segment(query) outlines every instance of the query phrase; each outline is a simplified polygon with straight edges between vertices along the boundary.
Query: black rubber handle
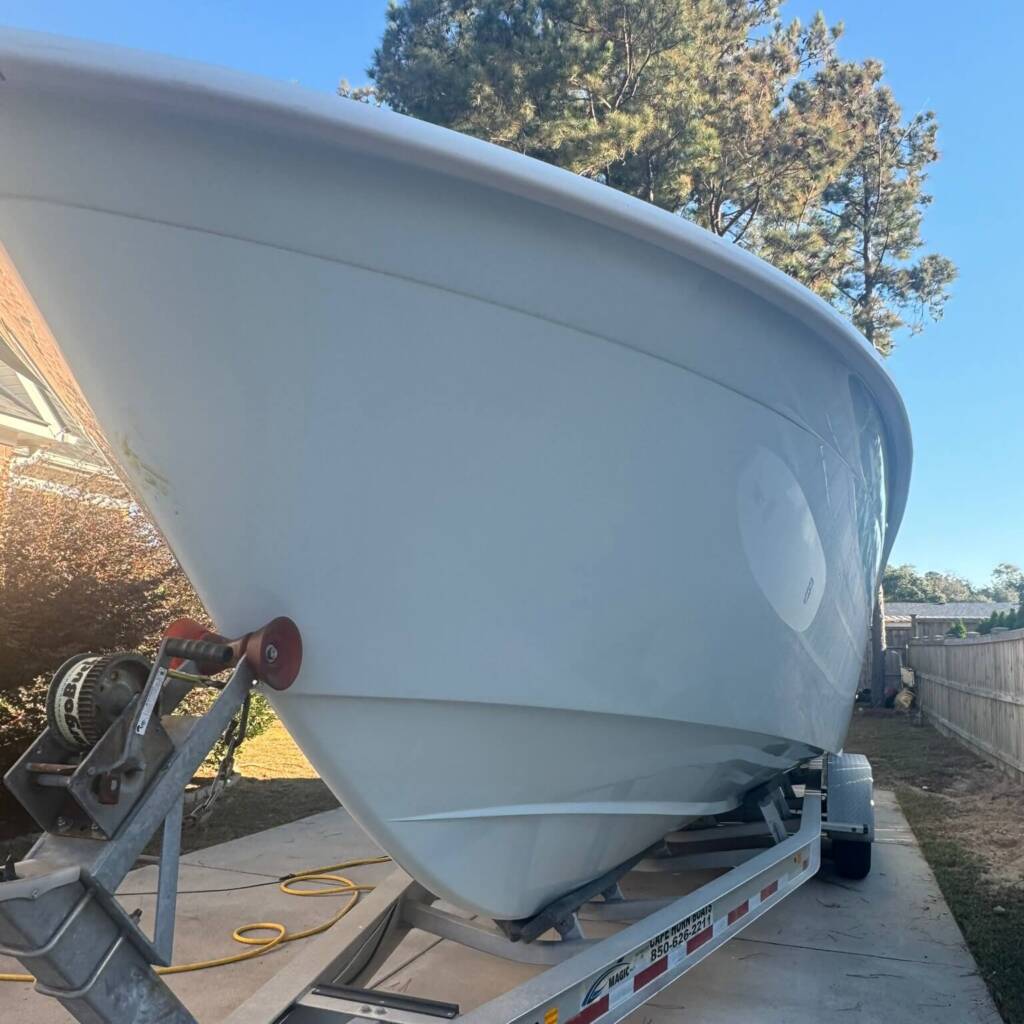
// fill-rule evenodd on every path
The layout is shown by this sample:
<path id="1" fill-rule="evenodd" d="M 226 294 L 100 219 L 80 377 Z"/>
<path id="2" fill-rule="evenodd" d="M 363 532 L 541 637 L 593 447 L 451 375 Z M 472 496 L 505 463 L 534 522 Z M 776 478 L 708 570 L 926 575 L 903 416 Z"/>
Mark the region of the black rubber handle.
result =
<path id="1" fill-rule="evenodd" d="M 206 641 L 177 638 L 167 638 L 164 643 L 164 651 L 169 656 L 193 661 L 224 665 L 228 665 L 234 657 L 234 652 L 229 645 Z"/>

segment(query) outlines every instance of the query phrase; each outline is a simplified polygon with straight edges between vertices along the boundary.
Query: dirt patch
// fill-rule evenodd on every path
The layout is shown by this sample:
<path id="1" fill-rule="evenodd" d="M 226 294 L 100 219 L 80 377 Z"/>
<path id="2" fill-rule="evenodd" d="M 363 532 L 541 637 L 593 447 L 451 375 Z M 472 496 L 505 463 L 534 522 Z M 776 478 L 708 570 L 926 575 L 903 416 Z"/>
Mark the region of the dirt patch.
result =
<path id="1" fill-rule="evenodd" d="M 224 792 L 207 823 L 183 830 L 183 852 L 190 852 L 335 808 L 340 805 L 279 721 L 275 721 L 263 734 L 245 742 L 236 758 L 236 769 L 241 777 Z"/>
<path id="2" fill-rule="evenodd" d="M 873 764 L 877 784 L 892 788 L 906 787 L 941 799 L 950 824 L 968 841 L 988 877 L 995 883 L 1024 886 L 1024 784 L 975 755 L 954 739 L 943 736 L 917 717 L 896 712 L 857 710 L 852 722 L 846 746 L 855 751 L 866 753 Z"/>
<path id="3" fill-rule="evenodd" d="M 876 785 L 894 789 L 901 806 L 1002 1015 L 1007 1024 L 1024 1024 L 1024 959 L 1019 955 L 1024 928 L 1024 786 L 952 739 L 941 735 L 926 723 L 902 713 L 860 711 L 854 714 L 846 744 L 849 750 L 867 754 L 874 767 Z"/>

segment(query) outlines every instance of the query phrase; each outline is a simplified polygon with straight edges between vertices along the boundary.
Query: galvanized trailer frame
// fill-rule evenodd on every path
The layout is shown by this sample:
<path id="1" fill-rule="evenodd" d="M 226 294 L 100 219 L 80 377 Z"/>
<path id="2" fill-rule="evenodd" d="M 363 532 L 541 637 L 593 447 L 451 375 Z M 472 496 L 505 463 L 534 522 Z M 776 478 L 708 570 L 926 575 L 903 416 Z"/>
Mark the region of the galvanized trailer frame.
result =
<path id="1" fill-rule="evenodd" d="M 666 836 L 664 842 L 521 922 L 480 922 L 438 905 L 437 898 L 400 869 L 394 872 L 334 927 L 306 947 L 227 1019 L 227 1024 L 329 1024 L 367 1019 L 384 1024 L 432 1024 L 439 1018 L 475 1024 L 613 1024 L 657 994 L 812 877 L 820 866 L 822 834 L 830 833 L 847 866 L 866 873 L 874 831 L 871 769 L 864 756 L 832 754 L 780 776 L 753 792 L 735 814 Z M 79 1020 L 93 1024 L 196 1023 L 151 965 L 170 962 L 183 787 L 256 683 L 252 668 L 243 660 L 207 715 L 187 723 L 165 718 L 171 749 L 111 836 L 87 838 L 69 835 L 58 822 L 0 884 L 0 951 L 16 957 L 38 976 L 37 990 L 58 999 Z M 505 959 L 547 968 L 535 977 L 461 1016 L 457 1005 L 363 987 L 413 929 Z M 150 939 L 113 895 L 150 837 L 162 824 L 163 836 L 157 919 Z M 629 899 L 622 892 L 631 874 L 725 868 L 723 874 L 694 890 L 663 899 Z M 604 938 L 586 938 L 586 921 L 623 922 L 624 928 Z M 20 762 L 9 778 L 31 803 L 35 797 Z M 46 733 L 22 761 L 46 751 Z M 87 757 L 77 772 L 90 770 Z"/>
<path id="2" fill-rule="evenodd" d="M 225 1024 L 330 1024 L 361 1020 L 407 1024 L 430 1024 L 440 1018 L 472 1024 L 614 1024 L 668 986 L 815 875 L 820 866 L 822 834 L 833 834 L 836 842 L 870 844 L 874 830 L 870 766 L 862 755 L 829 755 L 802 772 L 808 783 L 801 797 L 796 797 L 784 776 L 762 789 L 749 804 L 760 810 L 761 822 L 719 823 L 670 835 L 662 846 L 621 872 L 620 879 L 600 880 L 601 892 L 583 893 L 545 919 L 551 936 L 526 943 L 511 940 L 504 930 L 435 906 L 436 898 L 401 870 L 395 871 L 338 926 L 305 949 L 280 973 L 228 1017 Z M 456 1005 L 357 986 L 381 970 L 402 939 L 414 929 L 505 959 L 548 967 L 533 979 L 462 1015 Z M 674 899 L 626 899 L 619 883 L 635 873 L 685 871 L 728 867 L 723 875 Z M 588 920 L 629 922 L 621 931 L 602 939 L 586 939 L 583 932 Z M 835 816 L 823 821 L 826 796 Z M 760 838 L 772 842 L 768 848 L 749 845 Z"/>
<path id="3" fill-rule="evenodd" d="M 393 874 L 334 930 L 292 961 L 287 970 L 256 993 L 227 1019 L 226 1024 L 287 1021 L 291 1024 L 322 1024 L 358 1019 L 424 1024 L 441 1014 L 433 1007 L 391 1006 L 388 992 L 380 1003 L 372 990 L 346 991 L 345 987 L 373 974 L 413 927 L 506 959 L 551 966 L 543 973 L 496 999 L 457 1018 L 464 1024 L 558 1024 L 611 1024 L 646 1002 L 815 874 L 820 864 L 820 794 L 805 794 L 799 830 L 768 849 L 748 851 L 748 859 L 706 885 L 675 900 L 628 900 L 617 891 L 582 906 L 577 917 L 634 922 L 608 938 L 589 940 L 582 937 L 554 938 L 523 945 L 513 942 L 493 928 L 432 906 L 433 897 L 401 870 Z M 705 866 L 707 854 L 677 855 L 667 857 L 666 871 Z M 658 870 L 657 857 L 641 863 L 642 870 Z"/>

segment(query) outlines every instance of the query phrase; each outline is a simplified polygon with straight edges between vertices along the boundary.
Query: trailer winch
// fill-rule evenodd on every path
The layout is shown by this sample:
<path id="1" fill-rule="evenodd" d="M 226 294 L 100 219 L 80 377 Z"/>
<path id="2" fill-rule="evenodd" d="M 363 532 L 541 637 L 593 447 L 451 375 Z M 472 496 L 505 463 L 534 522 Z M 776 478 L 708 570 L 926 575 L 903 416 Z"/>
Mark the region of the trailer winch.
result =
<path id="1" fill-rule="evenodd" d="M 151 669 L 150 663 L 142 656 L 134 653 L 121 653 L 107 656 L 78 655 L 65 662 L 53 677 L 47 693 L 47 719 L 49 727 L 57 738 L 65 743 L 70 750 L 86 750 L 92 747 L 142 690 Z"/>
<path id="2" fill-rule="evenodd" d="M 184 795 L 187 784 L 259 683 L 284 690 L 296 679 L 302 660 L 301 636 L 291 619 L 277 618 L 258 630 L 232 640 L 210 633 L 197 623 L 181 619 L 168 630 L 153 662 L 134 652 L 71 657 L 55 674 L 47 697 L 48 727 L 7 773 L 4 782 L 45 831 L 24 861 L 6 866 L 0 886 L 0 952 L 17 958 L 35 976 L 37 990 L 58 1000 L 81 1021 L 189 1021 L 193 1019 L 151 966 L 170 964 Z M 162 827 L 157 906 L 151 935 L 142 931 L 138 915 L 128 913 L 113 895 L 151 838 Z M 220 690 L 211 707 L 202 715 L 173 714 L 185 696 L 198 685 Z M 224 683 L 210 675 L 234 668 Z"/>

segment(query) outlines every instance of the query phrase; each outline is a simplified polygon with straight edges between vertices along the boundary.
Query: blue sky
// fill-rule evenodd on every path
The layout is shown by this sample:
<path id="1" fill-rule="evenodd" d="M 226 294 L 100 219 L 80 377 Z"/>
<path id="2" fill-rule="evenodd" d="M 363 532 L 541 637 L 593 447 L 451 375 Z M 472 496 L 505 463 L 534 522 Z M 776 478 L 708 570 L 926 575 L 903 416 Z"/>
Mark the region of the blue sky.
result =
<path id="1" fill-rule="evenodd" d="M 906 400 L 915 434 L 916 461 L 909 508 L 891 561 L 959 572 L 982 583 L 998 561 L 1024 562 L 1024 474 L 1020 473 L 1024 369 L 1016 307 L 1024 288 L 1024 262 L 1019 243 L 1024 234 L 1024 206 L 1015 193 L 1024 151 L 1019 123 L 1021 100 L 1018 42 L 1024 33 L 1024 5 L 1008 0 L 989 0 L 973 9 L 944 0 L 830 0 L 825 4 L 790 0 L 784 11 L 805 20 L 821 7 L 830 21 L 846 21 L 841 53 L 850 58 L 877 57 L 887 66 L 887 77 L 906 112 L 932 108 L 938 113 L 943 158 L 929 182 L 935 201 L 925 224 L 926 243 L 958 263 L 961 274 L 943 322 L 901 343 L 887 364 Z M 0 0 L 0 23 L 101 40 L 226 65 L 331 92 L 341 77 L 360 84 L 384 23 L 385 0 L 343 0 L 282 3 L 130 0 Z"/>

